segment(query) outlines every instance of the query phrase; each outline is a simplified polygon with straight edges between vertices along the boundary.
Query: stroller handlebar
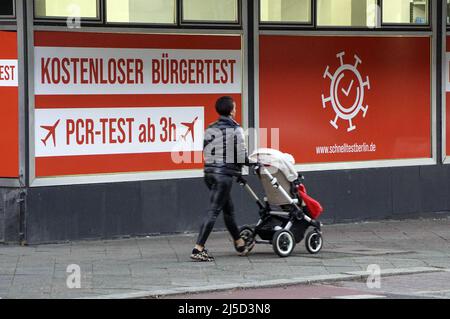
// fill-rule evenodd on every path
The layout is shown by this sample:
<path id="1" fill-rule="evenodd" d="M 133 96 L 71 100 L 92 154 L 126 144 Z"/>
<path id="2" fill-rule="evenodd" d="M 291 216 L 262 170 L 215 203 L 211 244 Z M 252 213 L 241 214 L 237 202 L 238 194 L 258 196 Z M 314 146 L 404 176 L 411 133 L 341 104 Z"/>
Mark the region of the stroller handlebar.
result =
<path id="1" fill-rule="evenodd" d="M 245 185 L 247 184 L 247 182 L 242 175 L 238 175 L 240 176 L 237 176 L 237 180 L 236 180 L 238 184 Z"/>

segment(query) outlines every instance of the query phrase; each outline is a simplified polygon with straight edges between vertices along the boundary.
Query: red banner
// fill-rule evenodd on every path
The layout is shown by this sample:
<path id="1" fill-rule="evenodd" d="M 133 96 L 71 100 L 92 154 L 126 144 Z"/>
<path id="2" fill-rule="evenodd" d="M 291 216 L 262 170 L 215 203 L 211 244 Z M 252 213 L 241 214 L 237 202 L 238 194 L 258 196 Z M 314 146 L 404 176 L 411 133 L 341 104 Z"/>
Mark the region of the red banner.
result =
<path id="1" fill-rule="evenodd" d="M 45 32 L 35 32 L 35 88 L 36 92 L 35 137 L 36 177 L 162 171 L 196 169 L 202 168 L 202 139 L 204 128 L 218 117 L 214 107 L 219 96 L 230 95 L 236 100 L 239 115 L 241 111 L 242 85 L 241 36 L 116 34 Z M 185 155 L 182 160 L 173 157 L 174 152 Z"/>
<path id="2" fill-rule="evenodd" d="M 265 35 L 260 38 L 260 127 L 269 129 L 280 128 L 280 150 L 294 155 L 298 164 L 406 159 L 431 158 L 431 41 L 429 37 L 340 37 L 314 36 L 285 36 Z"/>
<path id="3" fill-rule="evenodd" d="M 1 152 L 0 167 L 0 178 L 17 178 L 19 175 L 19 143 L 18 112 L 18 69 L 17 32 L 7 31 L 0 31 L 0 125 L 0 148 Z"/>

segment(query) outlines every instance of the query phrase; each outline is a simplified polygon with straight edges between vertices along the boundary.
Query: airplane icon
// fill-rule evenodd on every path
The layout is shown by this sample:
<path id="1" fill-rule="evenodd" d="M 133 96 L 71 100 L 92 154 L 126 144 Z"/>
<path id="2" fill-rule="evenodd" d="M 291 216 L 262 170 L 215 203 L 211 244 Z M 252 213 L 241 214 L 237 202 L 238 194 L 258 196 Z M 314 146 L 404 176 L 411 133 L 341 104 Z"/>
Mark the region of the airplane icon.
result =
<path id="1" fill-rule="evenodd" d="M 191 132 L 192 140 L 195 141 L 195 133 L 194 129 L 195 125 L 198 120 L 198 117 L 196 117 L 192 123 L 181 123 L 181 125 L 185 126 L 189 129 L 187 131 L 182 137 L 182 138 L 185 142 L 187 137 Z"/>
<path id="2" fill-rule="evenodd" d="M 60 120 L 59 120 L 52 126 L 41 126 L 41 127 L 49 132 L 45 138 L 41 140 L 45 146 L 47 146 L 47 142 L 50 137 L 52 137 L 54 146 L 56 147 L 56 129 L 60 122 Z"/>

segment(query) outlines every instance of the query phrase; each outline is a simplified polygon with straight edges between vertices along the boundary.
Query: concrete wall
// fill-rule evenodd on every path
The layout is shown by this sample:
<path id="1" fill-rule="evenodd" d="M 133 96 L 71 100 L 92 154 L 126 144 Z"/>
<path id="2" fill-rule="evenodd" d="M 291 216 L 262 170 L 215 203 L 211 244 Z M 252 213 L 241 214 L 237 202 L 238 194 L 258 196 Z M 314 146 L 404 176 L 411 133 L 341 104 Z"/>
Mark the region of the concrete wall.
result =
<path id="1" fill-rule="evenodd" d="M 5 242 L 9 242 L 18 243 L 20 239 L 20 204 L 20 189 L 4 188 L 0 188 L 0 243 Z"/>
<path id="2" fill-rule="evenodd" d="M 166 233 L 197 232 L 208 208 L 208 193 L 202 179 L 77 186 L 53 187 L 29 189 L 27 200 L 27 239 L 28 243 L 59 242 L 68 240 L 113 238 Z M 322 221 L 329 223 L 423 216 L 435 212 L 450 211 L 450 166 L 434 166 L 353 170 L 305 173 L 307 187 L 310 194 L 321 201 L 325 209 Z M 240 225 L 257 223 L 258 210 L 252 199 L 236 184 L 233 191 L 233 195 L 238 221 Z M 261 187 L 253 176 L 250 181 L 261 195 Z M 224 229 L 221 217 L 216 229 Z"/>
<path id="3" fill-rule="evenodd" d="M 27 242 L 32 243 L 50 242 L 83 239 L 117 238 L 127 236 L 139 236 L 151 234 L 174 233 L 189 231 L 198 231 L 208 207 L 209 197 L 207 188 L 202 179 L 187 179 L 185 180 L 158 181 L 76 186 L 52 187 L 29 189 L 27 200 Z M 256 223 L 258 216 L 258 209 L 253 200 L 238 184 L 234 184 L 233 197 L 239 224 Z M 221 216 L 218 230 L 224 227 Z"/>

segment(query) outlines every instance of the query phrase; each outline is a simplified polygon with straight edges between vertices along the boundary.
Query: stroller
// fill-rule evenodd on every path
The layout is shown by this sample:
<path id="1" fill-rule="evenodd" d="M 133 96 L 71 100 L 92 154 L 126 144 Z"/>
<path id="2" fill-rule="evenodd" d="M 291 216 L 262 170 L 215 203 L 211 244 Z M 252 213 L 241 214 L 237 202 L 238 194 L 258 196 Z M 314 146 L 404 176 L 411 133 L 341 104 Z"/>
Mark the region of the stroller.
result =
<path id="1" fill-rule="evenodd" d="M 239 178 L 238 183 L 247 190 L 250 195 L 254 198 L 259 208 L 260 219 L 255 227 L 243 227 L 240 231 L 241 236 L 246 242 L 247 246 L 252 248 L 257 244 L 271 244 L 275 252 L 281 257 L 289 257 L 296 246 L 305 238 L 306 249 L 312 254 L 316 254 L 320 252 L 323 246 L 323 241 L 321 229 L 323 225 L 317 220 L 323 211 L 321 205 L 307 194 L 306 189 L 302 182 L 304 178 L 296 172 L 294 166 L 295 160 L 291 155 L 270 149 L 260 149 L 250 156 L 250 160 L 255 163 L 254 170 L 261 182 L 266 195 L 263 203 L 243 177 Z M 305 237 L 306 232 L 311 226 L 313 229 Z"/>

